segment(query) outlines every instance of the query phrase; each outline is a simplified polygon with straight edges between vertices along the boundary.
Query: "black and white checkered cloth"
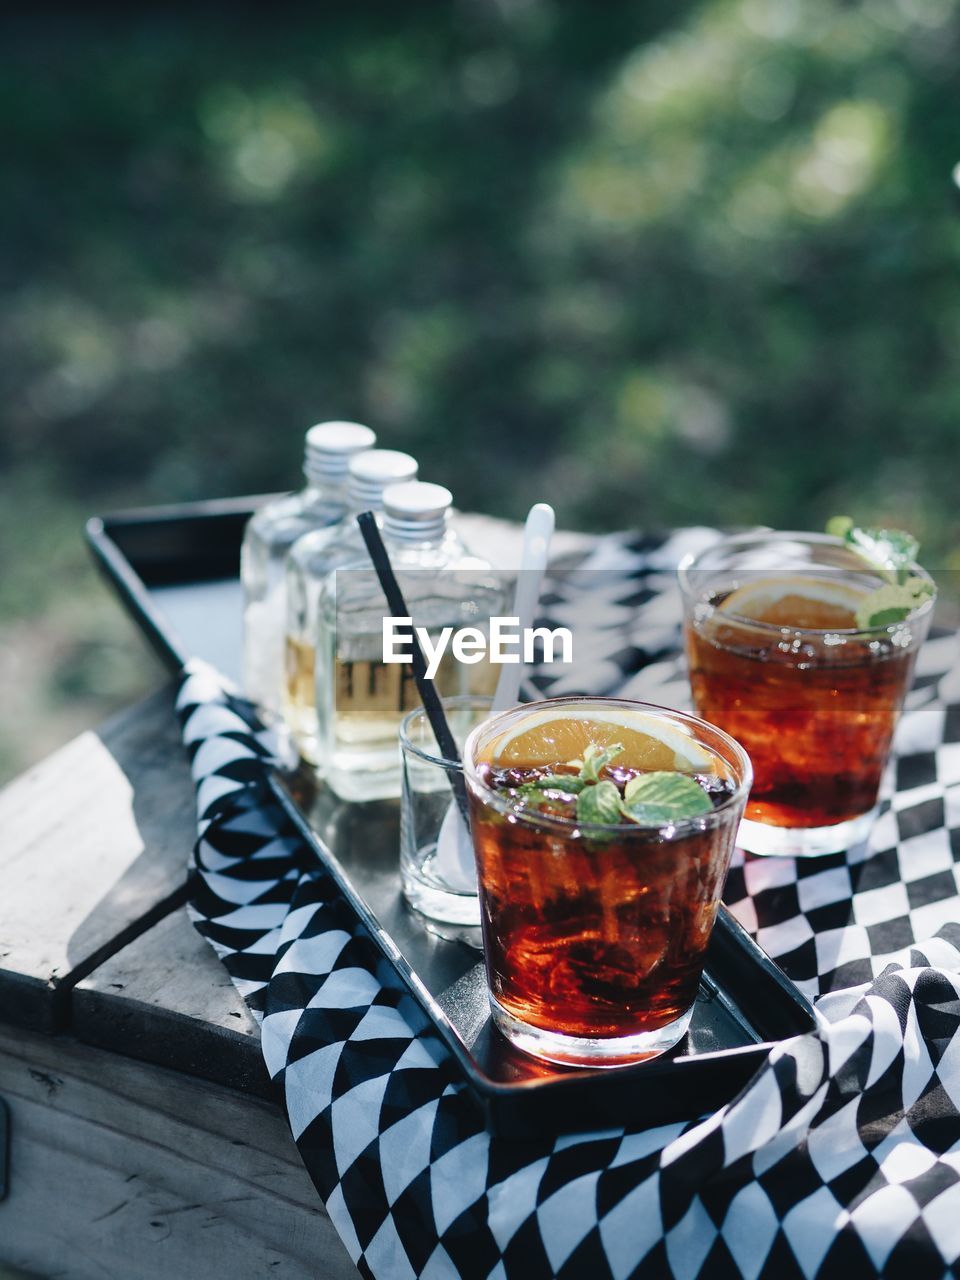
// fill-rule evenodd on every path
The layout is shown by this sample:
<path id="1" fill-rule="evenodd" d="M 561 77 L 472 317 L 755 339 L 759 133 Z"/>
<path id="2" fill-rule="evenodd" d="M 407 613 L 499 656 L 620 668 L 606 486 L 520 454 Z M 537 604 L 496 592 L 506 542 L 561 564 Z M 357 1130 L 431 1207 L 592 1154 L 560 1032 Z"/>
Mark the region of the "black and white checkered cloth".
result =
<path id="1" fill-rule="evenodd" d="M 513 1142 L 491 1137 L 448 1052 L 277 803 L 265 780 L 271 744 L 248 707 L 209 669 L 193 665 L 185 674 L 178 705 L 198 793 L 199 819 L 193 916 L 261 1021 L 264 1058 L 282 1093 L 296 1143 L 334 1223 L 361 1272 L 378 1280 L 571 1277 L 843 1277 L 952 1275 L 960 1253 L 960 758 L 960 672 L 953 636 L 929 641 L 899 733 L 884 807 L 866 848 L 815 860 L 736 858 L 725 895 L 733 911 L 818 1005 L 820 1030 L 780 1044 L 737 1100 L 699 1122 Z M 666 540 L 604 539 L 590 561 L 591 579 L 559 588 L 544 605 L 553 620 L 589 618 L 589 642 L 578 646 L 578 668 L 561 681 L 535 678 L 536 687 L 554 694 L 576 687 L 682 702 L 687 693 L 677 658 L 678 607 L 668 570 L 684 548 L 714 535 L 695 529 Z"/>

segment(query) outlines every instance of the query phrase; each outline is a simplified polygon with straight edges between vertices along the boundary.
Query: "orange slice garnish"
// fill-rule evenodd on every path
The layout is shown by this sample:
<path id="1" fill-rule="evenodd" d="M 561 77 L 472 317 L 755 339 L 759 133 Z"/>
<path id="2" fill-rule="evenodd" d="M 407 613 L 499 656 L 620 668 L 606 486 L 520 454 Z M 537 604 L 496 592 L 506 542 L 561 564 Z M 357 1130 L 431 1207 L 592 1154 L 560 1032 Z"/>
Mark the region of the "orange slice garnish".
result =
<path id="1" fill-rule="evenodd" d="M 613 762 L 616 766 L 645 770 L 668 770 L 688 773 L 717 771 L 715 757 L 695 740 L 683 725 L 643 712 L 620 708 L 584 707 L 574 706 L 536 709 L 519 718 L 483 748 L 480 759 L 499 767 L 556 767 L 582 760 L 589 745 L 601 750 L 618 744 L 623 748 Z"/>

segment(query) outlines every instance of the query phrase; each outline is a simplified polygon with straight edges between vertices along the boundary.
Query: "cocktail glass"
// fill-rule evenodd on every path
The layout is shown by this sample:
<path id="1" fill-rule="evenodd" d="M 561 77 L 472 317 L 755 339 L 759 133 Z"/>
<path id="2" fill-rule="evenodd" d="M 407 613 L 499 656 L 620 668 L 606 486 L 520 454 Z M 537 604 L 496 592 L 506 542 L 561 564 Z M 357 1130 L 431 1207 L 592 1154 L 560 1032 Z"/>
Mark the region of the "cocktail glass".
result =
<path id="1" fill-rule="evenodd" d="M 917 652 L 928 631 L 936 594 L 926 572 L 914 564 L 908 571 L 930 583 L 931 594 L 902 622 L 866 628 L 856 626 L 856 604 L 890 579 L 839 538 L 815 534 L 760 532 L 727 538 L 681 564 L 679 574 L 684 601 L 686 650 L 696 713 L 723 728 L 749 751 L 755 776 L 738 842 L 753 853 L 804 856 L 843 851 L 867 836 L 876 811 L 879 788 L 904 698 L 911 684 Z"/>
<path id="2" fill-rule="evenodd" d="M 565 698 L 529 704 L 498 714 L 471 732 L 464 749 L 492 1018 L 499 1029 L 515 1046 L 548 1061 L 585 1066 L 618 1066 L 664 1052 L 678 1042 L 688 1027 L 739 823 L 753 773 L 746 752 L 725 733 L 689 715 L 622 699 Z M 562 813 L 568 802 L 529 812 L 520 800 L 522 785 L 564 769 L 569 771 L 578 742 L 629 740 L 630 746 L 601 773 L 620 787 L 644 771 L 694 776 L 709 798 L 708 811 L 695 817 L 642 824 L 623 818 L 607 823 L 584 823 Z M 569 727 L 558 733 L 549 728 L 552 718 Z M 644 734 L 655 744 L 645 755 L 641 745 Z M 524 744 L 540 736 L 540 746 L 528 752 Z"/>

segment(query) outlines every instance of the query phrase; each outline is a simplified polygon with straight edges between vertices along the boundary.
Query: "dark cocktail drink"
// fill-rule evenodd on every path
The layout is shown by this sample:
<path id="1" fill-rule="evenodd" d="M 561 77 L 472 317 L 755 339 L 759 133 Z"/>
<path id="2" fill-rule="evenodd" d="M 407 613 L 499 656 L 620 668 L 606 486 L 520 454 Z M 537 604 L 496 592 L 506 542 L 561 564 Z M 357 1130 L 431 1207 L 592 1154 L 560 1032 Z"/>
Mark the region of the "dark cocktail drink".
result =
<path id="1" fill-rule="evenodd" d="M 513 1044 L 552 1061 L 615 1066 L 663 1051 L 678 1041 L 688 1024 L 750 780 L 749 760 L 735 742 L 711 726 L 679 713 L 619 700 L 573 698 L 533 704 L 501 714 L 474 731 L 464 748 L 493 1019 Z"/>
<path id="2" fill-rule="evenodd" d="M 756 773 L 739 842 L 753 852 L 804 855 L 838 851 L 863 838 L 869 828 L 897 720 L 912 678 L 917 651 L 927 631 L 934 601 L 929 594 L 908 617 L 890 625 L 862 626 L 863 602 L 882 589 L 887 579 L 839 540 L 825 535 L 761 534 L 730 538 L 681 568 L 686 617 L 686 645 L 695 710 L 734 736 L 748 751 Z"/>

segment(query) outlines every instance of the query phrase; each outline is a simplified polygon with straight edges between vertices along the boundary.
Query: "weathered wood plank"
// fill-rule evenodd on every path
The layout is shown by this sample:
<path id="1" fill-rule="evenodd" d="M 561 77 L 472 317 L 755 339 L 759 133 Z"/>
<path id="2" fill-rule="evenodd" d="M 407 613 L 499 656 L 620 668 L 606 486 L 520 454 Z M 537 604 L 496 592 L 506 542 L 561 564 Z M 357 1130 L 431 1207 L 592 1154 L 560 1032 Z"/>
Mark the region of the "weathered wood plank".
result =
<path id="1" fill-rule="evenodd" d="M 192 790 L 172 708 L 172 691 L 166 689 L 108 723 L 101 731 L 85 733 L 0 791 L 0 1019 L 47 1031 L 63 1024 L 66 1011 L 65 995 L 75 982 L 128 938 L 166 912 L 185 879 L 185 860 L 194 836 Z"/>
<path id="2" fill-rule="evenodd" d="M 345 1278 L 356 1274 L 301 1164 L 283 1118 L 275 1106 L 223 1088 L 80 1045 L 65 1037 L 49 1038 L 0 1030 L 0 1094 L 6 1098 L 12 1115 L 11 1186 L 9 1199 L 0 1206 L 0 1261 L 66 1280 L 100 1280 L 104 1277 L 145 1280 L 202 1274 L 210 1280 L 262 1280 L 263 1276 Z"/>
<path id="3" fill-rule="evenodd" d="M 79 1040 L 248 1091 L 269 1095 L 270 1087 L 259 1048 L 259 1029 L 211 948 L 192 926 L 184 908 L 179 908 L 118 952 L 77 985 L 73 994 L 71 1030 Z"/>

